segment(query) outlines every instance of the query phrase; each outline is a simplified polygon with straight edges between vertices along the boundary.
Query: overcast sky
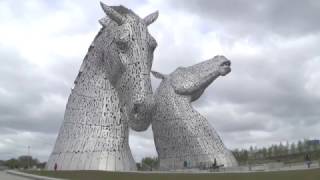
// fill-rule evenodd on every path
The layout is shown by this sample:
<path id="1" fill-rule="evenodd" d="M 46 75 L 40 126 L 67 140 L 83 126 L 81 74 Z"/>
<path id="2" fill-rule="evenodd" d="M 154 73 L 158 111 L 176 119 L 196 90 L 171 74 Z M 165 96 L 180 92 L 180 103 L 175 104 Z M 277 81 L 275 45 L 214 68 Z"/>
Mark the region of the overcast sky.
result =
<path id="1" fill-rule="evenodd" d="M 232 61 L 232 72 L 226 76 L 217 79 L 194 105 L 198 111 L 206 117 L 218 132 L 229 149 L 246 148 L 250 146 L 263 146 L 286 141 L 292 142 L 306 138 L 320 138 L 320 12 L 320 0 L 262 0 L 258 1 L 244 0 L 122 0 L 105 0 L 105 4 L 116 5 L 121 4 L 135 11 L 141 18 L 156 10 L 160 12 L 158 20 L 148 28 L 159 44 L 155 52 L 153 69 L 165 73 L 170 73 L 179 66 L 189 66 L 217 55 L 224 55 Z M 0 0 L 0 160 L 27 154 L 27 146 L 31 146 L 31 154 L 42 161 L 46 161 L 52 150 L 60 126 L 62 122 L 66 103 L 81 63 L 89 45 L 100 28 L 98 21 L 104 14 L 96 0 L 55 0 L 28 0 L 22 1 Z M 131 132 L 130 144 L 134 157 L 138 161 L 145 156 L 155 156 L 156 152 L 154 146 L 152 132 L 150 128 L 144 133 Z M 160 82 L 153 78 L 154 89 Z"/>

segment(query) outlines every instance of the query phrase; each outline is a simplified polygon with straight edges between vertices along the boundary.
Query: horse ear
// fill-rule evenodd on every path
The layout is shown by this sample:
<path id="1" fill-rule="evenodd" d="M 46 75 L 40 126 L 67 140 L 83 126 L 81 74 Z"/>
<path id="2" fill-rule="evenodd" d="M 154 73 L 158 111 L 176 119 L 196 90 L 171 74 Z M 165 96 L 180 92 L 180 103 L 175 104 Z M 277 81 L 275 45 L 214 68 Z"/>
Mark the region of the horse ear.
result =
<path id="1" fill-rule="evenodd" d="M 167 75 L 165 75 L 155 71 L 151 71 L 151 72 L 153 75 L 155 77 L 159 79 L 165 79 Z"/>
<path id="2" fill-rule="evenodd" d="M 151 24 L 158 18 L 159 12 L 158 11 L 154 11 L 156 12 L 152 13 L 144 18 L 143 20 L 147 26 Z"/>
<path id="3" fill-rule="evenodd" d="M 123 16 L 119 13 L 109 6 L 108 6 L 102 2 L 100 2 L 100 4 L 103 10 L 106 14 L 109 17 L 113 20 L 119 25 L 123 24 L 125 20 Z"/>

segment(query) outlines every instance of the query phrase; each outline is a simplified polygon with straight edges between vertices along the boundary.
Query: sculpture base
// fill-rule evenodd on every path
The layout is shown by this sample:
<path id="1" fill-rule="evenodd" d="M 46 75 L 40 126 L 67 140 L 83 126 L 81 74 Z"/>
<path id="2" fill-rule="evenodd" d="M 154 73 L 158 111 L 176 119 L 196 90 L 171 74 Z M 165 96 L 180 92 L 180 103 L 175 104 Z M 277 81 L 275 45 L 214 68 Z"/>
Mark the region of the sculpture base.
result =
<path id="1" fill-rule="evenodd" d="M 119 160 L 119 153 L 112 153 L 108 152 L 102 153 L 92 152 L 90 153 L 66 153 L 52 154 L 46 166 L 47 170 L 54 170 L 55 163 L 57 166 L 57 170 L 91 170 L 114 171 L 137 171 L 135 162 L 132 157 L 128 156 L 126 157 L 122 156 Z"/>

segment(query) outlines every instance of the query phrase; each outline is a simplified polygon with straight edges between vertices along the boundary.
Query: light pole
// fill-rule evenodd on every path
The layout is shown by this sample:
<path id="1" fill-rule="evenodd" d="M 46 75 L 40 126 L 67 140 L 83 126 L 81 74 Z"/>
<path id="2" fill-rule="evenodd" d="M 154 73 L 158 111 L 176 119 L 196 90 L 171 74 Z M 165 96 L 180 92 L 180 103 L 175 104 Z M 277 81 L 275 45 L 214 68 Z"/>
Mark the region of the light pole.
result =
<path id="1" fill-rule="evenodd" d="M 30 146 L 28 146 L 28 169 L 30 169 L 30 157 L 31 159 L 30 152 Z"/>

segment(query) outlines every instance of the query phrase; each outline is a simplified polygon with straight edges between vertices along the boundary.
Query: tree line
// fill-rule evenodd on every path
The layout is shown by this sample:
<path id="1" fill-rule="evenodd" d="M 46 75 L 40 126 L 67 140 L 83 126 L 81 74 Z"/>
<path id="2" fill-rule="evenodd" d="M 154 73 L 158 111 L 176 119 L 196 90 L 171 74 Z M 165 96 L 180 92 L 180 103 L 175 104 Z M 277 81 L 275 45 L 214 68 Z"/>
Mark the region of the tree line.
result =
<path id="1" fill-rule="evenodd" d="M 261 163 L 272 161 L 291 162 L 299 162 L 303 161 L 306 154 L 309 154 L 313 160 L 320 160 L 320 140 L 310 140 L 306 139 L 304 140 L 300 140 L 297 142 L 288 143 L 290 142 L 275 144 L 268 147 L 262 147 L 260 148 L 251 146 L 249 149 L 236 149 L 232 151 L 235 157 L 240 164 Z"/>
<path id="2" fill-rule="evenodd" d="M 34 158 L 31 156 L 20 156 L 16 159 L 17 158 L 12 158 L 8 160 L 4 161 L 3 159 L 0 163 L 0 165 L 8 167 L 10 169 L 23 169 L 34 168 L 38 168 L 43 169 L 45 167 L 45 163 L 41 163 L 38 159 Z"/>
<path id="3" fill-rule="evenodd" d="M 282 162 L 286 163 L 303 162 L 306 154 L 311 155 L 311 160 L 316 161 L 320 160 L 320 140 L 312 140 L 304 139 L 297 142 L 288 143 L 290 142 L 275 144 L 268 147 L 259 147 L 261 148 L 251 146 L 250 148 L 246 149 L 237 149 L 231 150 L 240 165 L 255 164 L 273 162 Z M 143 171 L 151 171 L 157 169 L 159 166 L 159 161 L 158 157 L 146 157 L 141 160 L 141 162 L 137 164 L 137 169 Z"/>
<path id="4" fill-rule="evenodd" d="M 320 140 L 310 140 L 307 139 L 296 142 L 289 143 L 289 142 L 284 143 L 274 144 L 268 147 L 259 147 L 261 148 L 251 146 L 249 149 L 235 149 L 231 151 L 239 163 L 240 165 L 249 164 L 257 164 L 262 163 L 279 161 L 284 163 L 299 162 L 303 161 L 306 154 L 310 155 L 312 161 L 320 160 Z M 21 156 L 16 159 L 14 158 L 5 161 L 3 160 L 0 161 L 0 165 L 5 166 L 11 169 L 21 169 L 34 168 L 34 167 L 42 169 L 45 167 L 45 162 L 42 163 L 37 159 L 30 156 Z M 158 157 L 145 157 L 140 162 L 136 164 L 138 170 L 147 171 L 151 171 L 157 169 L 159 166 L 159 161 Z"/>

